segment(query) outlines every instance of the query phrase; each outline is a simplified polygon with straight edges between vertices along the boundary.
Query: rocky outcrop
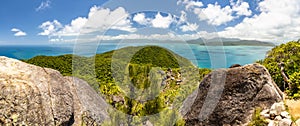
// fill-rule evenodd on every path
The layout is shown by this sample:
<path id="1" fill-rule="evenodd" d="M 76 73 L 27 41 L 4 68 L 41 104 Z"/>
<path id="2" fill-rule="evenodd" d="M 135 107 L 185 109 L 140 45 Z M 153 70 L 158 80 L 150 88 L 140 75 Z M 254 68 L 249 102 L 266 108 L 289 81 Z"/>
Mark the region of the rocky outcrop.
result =
<path id="1" fill-rule="evenodd" d="M 84 81 L 73 77 L 63 77 L 58 71 L 27 64 L 20 61 L 4 57 L 0 57 L 0 125 L 70 125 L 93 124 L 99 124 L 109 117 L 106 111 L 108 107 L 103 99 Z"/>
<path id="2" fill-rule="evenodd" d="M 204 78 L 200 84 L 196 95 L 191 95 L 195 97 L 187 99 L 193 99 L 193 102 L 189 104 L 189 107 L 183 106 L 183 108 L 189 108 L 191 109 L 183 113 L 182 112 L 187 125 L 203 125 L 207 126 L 209 125 L 213 126 L 232 125 L 247 125 L 251 120 L 252 115 L 257 107 L 264 109 L 270 108 L 274 103 L 282 101 L 282 93 L 273 81 L 271 77 L 266 68 L 261 65 L 257 64 L 252 64 L 244 66 L 228 69 L 224 69 L 216 70 L 212 72 Z M 184 101 L 187 102 L 192 102 L 190 101 Z"/>
<path id="3" fill-rule="evenodd" d="M 261 116 L 267 121 L 268 125 L 269 126 L 291 126 L 292 124 L 292 120 L 290 115 L 286 110 L 285 106 L 283 102 L 278 102 L 280 103 L 274 103 L 271 107 L 270 109 L 266 109 L 261 112 L 260 115 Z"/>

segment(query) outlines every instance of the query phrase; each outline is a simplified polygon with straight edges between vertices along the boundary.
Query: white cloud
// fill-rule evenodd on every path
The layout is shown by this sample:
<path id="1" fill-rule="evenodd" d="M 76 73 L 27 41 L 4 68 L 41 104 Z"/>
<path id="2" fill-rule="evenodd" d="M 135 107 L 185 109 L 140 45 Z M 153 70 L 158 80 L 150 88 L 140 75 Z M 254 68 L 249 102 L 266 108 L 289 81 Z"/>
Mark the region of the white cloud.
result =
<path id="1" fill-rule="evenodd" d="M 12 32 L 15 32 L 14 36 L 26 36 L 27 34 L 21 30 L 16 28 L 11 29 Z"/>
<path id="2" fill-rule="evenodd" d="M 187 10 L 192 9 L 195 7 L 202 7 L 203 5 L 204 4 L 200 1 L 188 0 L 180 0 L 177 2 L 177 6 L 179 4 L 184 4 L 185 5 L 185 9 Z"/>
<path id="3" fill-rule="evenodd" d="M 241 1 L 243 0 L 239 0 L 235 3 L 234 4 L 233 0 L 230 1 L 230 2 L 232 6 L 233 11 L 235 11 L 238 16 L 250 16 L 252 15 L 252 11 L 250 9 L 249 3 L 245 2 Z"/>
<path id="4" fill-rule="evenodd" d="M 169 13 L 167 17 L 162 16 L 160 13 L 157 13 L 157 14 L 153 20 L 151 22 L 152 26 L 156 28 L 169 28 L 172 22 L 174 22 L 174 19 L 173 18 Z"/>
<path id="5" fill-rule="evenodd" d="M 187 15 L 185 11 L 181 11 L 181 14 L 179 18 L 179 23 L 182 23 L 187 21 L 187 19 L 186 15 Z"/>
<path id="6" fill-rule="evenodd" d="M 44 31 L 38 34 L 40 35 L 51 36 L 76 36 L 80 34 L 84 35 L 92 32 L 96 32 L 98 31 L 102 32 L 109 29 L 121 30 L 122 31 L 133 32 L 137 30 L 131 26 L 131 23 L 129 19 L 128 20 L 129 15 L 125 10 L 124 8 L 120 7 L 113 10 L 101 8 L 102 7 L 93 6 L 90 10 L 88 17 L 79 17 L 71 21 L 71 23 L 64 26 L 59 22 L 57 20 L 51 21 L 53 22 L 47 21 L 43 23 L 43 24 L 38 27 Z"/>
<path id="7" fill-rule="evenodd" d="M 155 40 L 166 40 L 179 41 L 195 39 L 204 38 L 210 39 L 213 38 L 218 37 L 216 33 L 209 33 L 205 31 L 203 31 L 193 34 L 179 34 L 181 35 L 175 34 L 170 32 L 165 34 L 156 34 L 144 35 L 132 33 L 133 34 L 123 34 L 115 36 L 105 35 L 99 35 L 93 38 L 84 39 L 80 39 L 64 40 L 66 42 L 76 41 L 83 42 L 87 42 L 103 40 L 127 40 L 134 39 L 139 40 L 137 39 Z M 54 39 L 53 41 L 55 41 Z"/>
<path id="8" fill-rule="evenodd" d="M 286 41 L 287 39 L 291 40 L 300 38 L 300 1 L 298 0 L 267 0 L 260 2 L 258 8 L 261 12 L 261 13 L 250 18 L 245 18 L 242 22 L 235 26 L 226 28 L 225 31 L 218 33 L 222 36 L 231 37 L 237 37 L 245 39 L 254 39 L 272 41 Z"/>
<path id="9" fill-rule="evenodd" d="M 140 24 L 145 25 L 149 24 L 150 19 L 148 17 L 147 19 L 144 13 L 139 13 L 135 15 L 134 14 L 133 21 L 134 21 Z"/>
<path id="10" fill-rule="evenodd" d="M 52 21 L 47 21 L 43 23 L 38 27 L 44 30 L 42 31 L 44 32 L 42 32 L 37 35 L 50 36 L 56 36 L 58 35 L 58 31 L 62 29 L 62 24 L 56 20 Z"/>
<path id="11" fill-rule="evenodd" d="M 122 30 L 122 31 L 133 32 L 137 30 L 131 26 L 131 24 L 130 19 L 128 19 L 130 15 L 129 14 L 123 7 L 119 7 L 114 10 L 106 9 L 99 7 L 95 6 L 90 9 L 90 11 L 87 22 L 85 26 L 86 27 L 91 28 L 96 31 L 101 31 L 109 29 Z"/>
<path id="12" fill-rule="evenodd" d="M 180 28 L 183 32 L 192 31 L 196 31 L 198 28 L 200 26 L 195 23 L 188 23 L 185 25 L 180 26 Z"/>
<path id="13" fill-rule="evenodd" d="M 178 5 L 181 4 L 185 6 L 185 10 L 188 11 L 190 11 L 197 15 L 200 21 L 207 21 L 207 23 L 213 25 L 217 26 L 228 23 L 240 17 L 241 16 L 251 16 L 252 14 L 252 12 L 248 3 L 241 0 L 237 0 L 235 3 L 233 0 L 230 0 L 230 5 L 225 6 L 223 7 L 216 2 L 215 4 L 207 4 L 207 7 L 204 7 L 202 2 L 201 1 L 187 0 L 179 0 L 177 3 Z"/>
<path id="14" fill-rule="evenodd" d="M 213 4 L 209 4 L 208 3 L 207 8 L 196 8 L 194 9 L 194 13 L 198 15 L 199 20 L 207 20 L 208 23 L 214 25 L 218 26 L 219 25 L 224 24 L 233 20 L 235 17 L 232 15 L 233 11 L 230 6 L 226 6 L 223 8 L 217 3 Z"/>
<path id="15" fill-rule="evenodd" d="M 155 28 L 160 28 L 164 29 L 169 28 L 171 24 L 176 22 L 176 18 L 175 20 L 172 15 L 168 14 L 167 16 L 162 16 L 160 12 L 158 12 L 155 16 L 154 18 L 147 18 L 145 14 L 146 13 L 139 13 L 135 14 L 132 20 L 142 25 L 148 25 Z"/>
<path id="16" fill-rule="evenodd" d="M 35 9 L 37 11 L 43 10 L 50 7 L 51 1 L 49 0 L 45 0 L 47 1 L 41 1 L 43 2 L 39 5 L 40 6 Z"/>
<path id="17" fill-rule="evenodd" d="M 65 26 L 64 27 L 60 32 L 59 34 L 62 36 L 74 36 L 79 35 L 79 34 L 81 30 L 86 24 L 86 23 L 88 20 L 87 18 L 79 17 L 71 21 L 71 23 Z"/>

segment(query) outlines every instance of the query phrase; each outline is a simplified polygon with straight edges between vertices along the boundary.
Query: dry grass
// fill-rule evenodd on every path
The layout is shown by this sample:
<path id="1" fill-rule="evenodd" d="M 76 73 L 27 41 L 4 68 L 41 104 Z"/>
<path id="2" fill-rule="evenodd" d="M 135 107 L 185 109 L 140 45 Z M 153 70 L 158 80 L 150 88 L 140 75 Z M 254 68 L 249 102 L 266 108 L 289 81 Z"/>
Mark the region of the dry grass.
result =
<path id="1" fill-rule="evenodd" d="M 300 119 L 300 100 L 296 100 L 286 99 L 285 102 L 288 107 L 289 111 L 289 112 L 293 118 L 297 120 L 298 119 Z"/>

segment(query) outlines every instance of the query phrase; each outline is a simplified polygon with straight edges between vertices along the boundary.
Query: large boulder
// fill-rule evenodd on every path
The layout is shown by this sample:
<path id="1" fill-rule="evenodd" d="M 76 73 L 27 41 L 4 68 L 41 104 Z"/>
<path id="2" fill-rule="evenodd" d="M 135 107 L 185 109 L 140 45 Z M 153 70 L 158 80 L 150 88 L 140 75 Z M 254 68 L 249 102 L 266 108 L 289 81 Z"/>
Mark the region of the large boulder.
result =
<path id="1" fill-rule="evenodd" d="M 282 101 L 282 93 L 273 81 L 270 75 L 264 66 L 257 64 L 252 64 L 240 67 L 236 67 L 228 69 L 222 69 L 216 70 L 212 72 L 204 78 L 200 84 L 196 94 L 191 95 L 192 98 L 187 99 L 193 99 L 184 102 L 193 102 L 185 105 L 189 105 L 188 107 L 184 106 L 182 108 L 191 108 L 187 111 L 181 111 L 185 120 L 187 125 L 209 125 L 213 126 L 222 125 L 247 125 L 251 121 L 254 110 L 258 107 L 265 109 L 269 109 L 274 103 Z"/>
<path id="2" fill-rule="evenodd" d="M 76 78 L 62 76 L 58 71 L 46 68 L 39 67 L 22 62 L 17 60 L 4 57 L 0 57 L 0 125 L 70 125 L 91 124 L 100 123 L 109 118 L 106 110 L 108 106 L 106 105 L 104 100 L 84 81 Z"/>

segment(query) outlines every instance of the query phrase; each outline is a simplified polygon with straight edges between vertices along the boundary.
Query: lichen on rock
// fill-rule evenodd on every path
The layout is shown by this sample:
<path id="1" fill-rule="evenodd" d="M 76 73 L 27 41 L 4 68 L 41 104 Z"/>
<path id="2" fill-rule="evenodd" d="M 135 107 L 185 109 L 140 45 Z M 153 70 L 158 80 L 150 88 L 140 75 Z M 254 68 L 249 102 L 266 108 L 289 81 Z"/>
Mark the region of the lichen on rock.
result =
<path id="1" fill-rule="evenodd" d="M 89 114 L 95 122 L 99 124 L 104 121 L 102 120 L 108 119 L 107 107 L 104 100 L 84 81 L 76 78 L 62 76 L 58 71 L 52 69 L 44 68 L 28 64 L 17 60 L 4 57 L 0 57 L 0 125 L 66 125 L 79 124 L 84 121 L 80 118 L 84 112 L 87 112 L 92 109 L 96 111 Z M 94 105 L 99 105 L 97 109 L 95 109 Z"/>
<path id="2" fill-rule="evenodd" d="M 194 96 L 194 101 L 190 106 L 191 109 L 183 115 L 187 125 L 247 125 L 250 121 L 255 108 L 259 107 L 263 109 L 269 108 L 276 102 L 282 101 L 282 93 L 273 81 L 270 75 L 264 66 L 257 64 L 252 64 L 244 66 L 226 69 L 215 70 L 204 78 L 200 84 L 198 90 L 198 94 Z M 218 99 L 213 101 L 208 100 L 207 98 L 214 98 L 218 96 Z M 203 113 L 210 108 L 211 112 L 209 113 Z M 223 81 L 213 81 L 218 78 Z M 214 95 L 216 94 L 220 94 L 213 97 L 208 95 Z M 214 76 L 217 74 L 221 74 L 222 75 Z M 208 104 L 208 106 L 204 105 Z"/>

